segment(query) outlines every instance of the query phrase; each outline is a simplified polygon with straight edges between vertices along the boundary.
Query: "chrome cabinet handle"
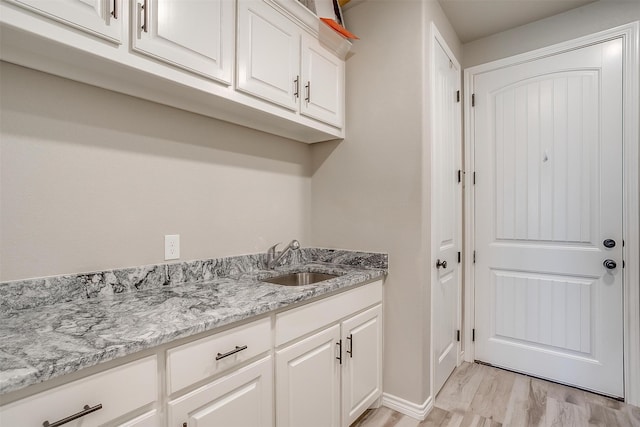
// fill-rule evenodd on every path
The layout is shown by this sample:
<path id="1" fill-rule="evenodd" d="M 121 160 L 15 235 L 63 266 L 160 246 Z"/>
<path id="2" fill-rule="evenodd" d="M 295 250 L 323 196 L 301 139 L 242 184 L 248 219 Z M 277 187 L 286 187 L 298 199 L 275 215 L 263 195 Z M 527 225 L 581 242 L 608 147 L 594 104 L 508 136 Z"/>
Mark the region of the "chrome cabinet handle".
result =
<path id="1" fill-rule="evenodd" d="M 294 96 L 297 98 L 299 98 L 299 76 L 296 76 L 296 79 L 294 80 L 295 88 Z"/>
<path id="2" fill-rule="evenodd" d="M 83 410 L 77 413 L 65 418 L 55 422 L 51 423 L 47 420 L 42 423 L 43 427 L 56 427 L 61 426 L 79 418 L 83 417 L 91 413 L 102 409 L 102 404 L 99 404 L 91 408 L 89 405 L 84 405 Z"/>
<path id="3" fill-rule="evenodd" d="M 143 20 L 143 24 L 142 24 L 141 28 L 146 34 L 148 31 L 148 0 L 144 0 L 143 4 L 141 6 L 142 15 L 141 18 Z"/>
<path id="4" fill-rule="evenodd" d="M 118 0 L 113 0 L 113 9 L 111 13 L 114 19 L 118 19 L 118 9 L 117 11 Z"/>
<path id="5" fill-rule="evenodd" d="M 338 359 L 341 366 L 342 364 L 342 342 L 341 338 L 338 343 L 336 343 L 337 348 L 338 346 L 338 356 L 336 357 L 337 361 Z"/>
<path id="6" fill-rule="evenodd" d="M 306 96 L 305 101 L 310 102 L 310 80 L 309 82 L 308 80 L 307 85 L 305 85 L 307 95 Z"/>
<path id="7" fill-rule="evenodd" d="M 247 345 L 243 345 L 245 346 L 236 346 L 235 349 L 225 353 L 218 353 L 215 359 L 215 360 L 219 360 L 244 350 L 248 348 Z"/>
<path id="8" fill-rule="evenodd" d="M 438 269 L 442 267 L 442 268 L 446 269 L 447 267 L 447 262 L 446 260 L 442 261 L 439 259 L 437 259 L 436 266 Z"/>
<path id="9" fill-rule="evenodd" d="M 345 339 L 349 340 L 349 349 L 345 351 L 350 355 L 350 358 L 353 358 L 353 341 L 352 334 L 351 334 Z"/>

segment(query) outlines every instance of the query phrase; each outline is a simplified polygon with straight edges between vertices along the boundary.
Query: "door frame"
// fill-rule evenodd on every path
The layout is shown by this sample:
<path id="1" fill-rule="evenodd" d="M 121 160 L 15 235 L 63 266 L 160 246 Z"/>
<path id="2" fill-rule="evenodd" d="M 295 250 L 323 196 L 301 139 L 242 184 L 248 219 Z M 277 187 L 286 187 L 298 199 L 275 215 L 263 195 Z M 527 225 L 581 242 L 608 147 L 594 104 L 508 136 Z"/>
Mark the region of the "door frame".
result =
<path id="1" fill-rule="evenodd" d="M 430 25 L 430 46 L 429 65 L 430 77 L 429 88 L 431 94 L 435 93 L 435 50 L 439 44 L 458 71 L 462 71 L 460 63 L 433 21 Z M 436 242 L 430 238 L 430 278 L 432 286 L 430 288 L 430 320 L 432 329 L 434 324 L 433 288 L 438 279 L 437 274 L 435 255 L 437 248 Z M 435 217 L 433 209 L 433 199 L 434 169 L 433 164 L 435 160 L 434 151 L 434 144 L 435 134 L 434 127 L 430 125 L 429 133 L 431 141 L 430 148 L 430 167 L 431 175 L 429 179 L 431 189 L 431 229 L 438 226 L 435 222 Z M 458 300 L 456 309 L 457 327 L 462 333 L 462 312 L 461 307 L 462 297 L 462 286 L 464 274 L 464 261 L 459 265 L 458 280 Z M 430 376 L 431 404 L 435 401 L 437 392 L 434 388 L 435 370 L 433 333 L 430 331 L 430 352 L 429 356 L 430 364 Z M 460 145 L 461 155 L 464 150 L 462 138 L 463 131 L 462 126 L 462 96 L 460 105 L 457 109 L 456 139 Z M 457 347 L 456 367 L 460 365 L 463 360 L 463 343 L 462 338 Z M 430 124 L 434 122 L 434 112 L 439 106 L 435 105 L 434 97 L 430 95 Z M 462 222 L 464 215 L 464 178 L 459 185 L 463 186 L 462 190 L 460 210 L 460 218 Z M 464 245 L 463 224 L 457 224 L 460 246 Z M 464 155 L 461 159 L 461 170 L 464 170 Z M 462 81 L 459 81 L 459 86 L 462 93 Z M 460 252 L 463 253 L 462 246 Z"/>
<path id="2" fill-rule="evenodd" d="M 465 259 L 470 260 L 474 259 L 475 243 L 475 204 L 473 187 L 474 155 L 474 119 L 471 95 L 474 91 L 473 82 L 476 75 L 513 65 L 523 63 L 619 38 L 623 40 L 623 195 L 623 260 L 627 260 L 623 272 L 623 321 L 624 393 L 626 403 L 640 406 L 640 286 L 640 205 L 640 187 L 638 167 L 639 151 L 639 128 L 638 119 L 640 112 L 639 64 L 639 46 L 640 20 L 628 24 L 536 50 L 464 69 L 464 118 L 465 212 L 464 247 Z M 471 332 L 475 326 L 475 303 L 474 262 L 466 262 L 464 266 L 465 283 L 464 288 L 464 360 L 474 362 L 475 350 Z"/>

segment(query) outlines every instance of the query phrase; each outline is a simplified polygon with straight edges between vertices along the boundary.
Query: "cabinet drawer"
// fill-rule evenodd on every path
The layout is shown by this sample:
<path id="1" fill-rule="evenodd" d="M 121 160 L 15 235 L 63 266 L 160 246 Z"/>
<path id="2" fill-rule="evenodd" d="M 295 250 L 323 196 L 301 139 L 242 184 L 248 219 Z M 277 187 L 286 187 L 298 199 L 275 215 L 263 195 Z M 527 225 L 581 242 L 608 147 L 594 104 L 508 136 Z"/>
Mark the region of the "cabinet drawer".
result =
<path id="1" fill-rule="evenodd" d="M 269 317 L 261 320 L 245 325 L 192 342 L 167 351 L 167 385 L 168 395 L 173 393 L 197 382 L 237 365 L 262 353 L 271 350 L 271 322 Z M 220 357 L 232 352 L 233 353 L 225 357 Z"/>
<path id="2" fill-rule="evenodd" d="M 78 426 L 101 425 L 141 407 L 155 401 L 157 397 L 157 368 L 156 355 L 99 373 L 9 404 L 0 408 L 0 426 L 42 426 L 44 421 L 54 422 L 82 411 L 84 406 L 94 407 L 101 404 L 103 408 L 67 424 L 68 427 Z"/>
<path id="3" fill-rule="evenodd" d="M 219 379 L 168 403 L 168 420 L 169 426 L 181 426 L 185 424 L 191 427 L 226 426 L 269 427 L 273 425 L 273 379 L 272 358 L 269 356 L 254 363 L 239 369 Z"/>
<path id="4" fill-rule="evenodd" d="M 276 315 L 275 336 L 275 345 L 279 346 L 294 339 L 311 332 L 382 301 L 382 280 L 373 283 L 294 309 L 283 312 Z"/>
<path id="5" fill-rule="evenodd" d="M 156 427 L 160 426 L 160 418 L 157 410 L 153 410 L 148 412 L 131 420 L 121 424 L 118 424 L 118 427 Z"/>

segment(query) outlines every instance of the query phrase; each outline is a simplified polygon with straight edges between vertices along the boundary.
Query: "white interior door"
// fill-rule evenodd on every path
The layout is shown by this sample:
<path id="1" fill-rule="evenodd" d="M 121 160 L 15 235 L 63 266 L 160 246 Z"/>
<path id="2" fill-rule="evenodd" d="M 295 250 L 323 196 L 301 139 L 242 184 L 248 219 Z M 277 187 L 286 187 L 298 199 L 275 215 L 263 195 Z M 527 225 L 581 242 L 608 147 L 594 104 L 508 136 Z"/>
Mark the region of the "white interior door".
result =
<path id="1" fill-rule="evenodd" d="M 461 175 L 461 113 L 458 92 L 460 88 L 460 69 L 439 43 L 435 43 L 433 83 L 433 116 L 432 201 L 434 256 L 435 278 L 432 289 L 433 325 L 434 391 L 437 393 L 458 363 L 459 345 L 457 338 L 460 321 L 459 309 L 460 295 L 460 266 L 459 259 L 461 228 L 462 190 Z"/>
<path id="2" fill-rule="evenodd" d="M 476 209 L 475 213 L 476 265 L 475 271 L 476 359 L 499 366 L 614 396 L 623 396 L 622 201 L 622 41 L 618 39 L 477 75 L 474 79 L 475 106 L 472 110 L 475 122 Z M 616 245 L 608 248 L 607 239 Z"/>

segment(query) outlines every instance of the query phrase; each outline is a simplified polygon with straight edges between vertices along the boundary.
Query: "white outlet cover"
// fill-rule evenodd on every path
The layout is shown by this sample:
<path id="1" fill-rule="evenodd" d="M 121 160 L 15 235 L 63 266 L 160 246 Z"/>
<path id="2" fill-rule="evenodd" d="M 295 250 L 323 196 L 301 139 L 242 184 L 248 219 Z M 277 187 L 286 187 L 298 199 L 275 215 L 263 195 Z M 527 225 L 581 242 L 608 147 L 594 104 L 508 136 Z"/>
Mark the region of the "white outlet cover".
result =
<path id="1" fill-rule="evenodd" d="M 165 260 L 174 260 L 180 258 L 180 235 L 165 235 Z"/>

